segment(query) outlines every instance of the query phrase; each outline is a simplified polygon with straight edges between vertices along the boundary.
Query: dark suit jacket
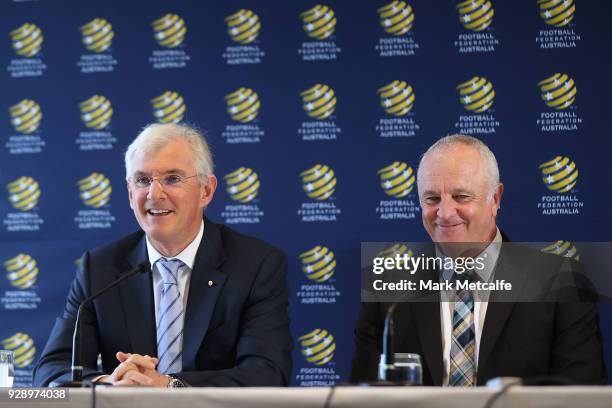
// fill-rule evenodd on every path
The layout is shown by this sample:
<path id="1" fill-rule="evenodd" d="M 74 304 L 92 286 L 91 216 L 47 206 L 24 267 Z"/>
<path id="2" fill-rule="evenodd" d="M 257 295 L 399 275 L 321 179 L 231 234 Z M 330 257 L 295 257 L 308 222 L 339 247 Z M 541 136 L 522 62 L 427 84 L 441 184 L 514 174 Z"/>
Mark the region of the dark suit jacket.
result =
<path id="1" fill-rule="evenodd" d="M 288 303 L 287 262 L 283 253 L 262 241 L 242 235 L 224 226 L 215 224 L 205 219 L 204 234 L 196 256 L 190 282 L 184 326 L 183 347 L 183 371 L 177 376 L 192 386 L 286 386 L 289 382 L 292 363 L 291 357 L 292 345 L 287 308 Z M 83 316 L 83 353 L 84 379 L 91 379 L 104 373 L 111 373 L 118 364 L 114 354 L 120 351 L 156 356 L 156 329 L 152 280 L 152 273 L 148 272 L 133 277 L 96 300 Z M 77 308 L 82 300 L 148 258 L 144 234 L 141 230 L 101 248 L 86 252 L 69 293 L 63 316 L 57 319 L 47 344 L 35 369 L 33 381 L 36 386 L 45 386 L 54 380 L 70 379 L 72 336 Z M 103 372 L 98 371 L 96 366 L 97 355 L 101 353 Z"/>
<path id="2" fill-rule="evenodd" d="M 564 301 L 528 302 L 506 301 L 500 292 L 491 292 L 480 343 L 477 376 L 477 385 L 484 385 L 488 379 L 501 376 L 510 376 L 528 378 L 543 376 L 560 376 L 579 384 L 606 384 L 607 375 L 603 359 L 602 342 L 596 306 L 592 303 L 577 301 L 578 297 L 572 297 L 570 292 L 577 293 L 575 287 L 558 284 L 566 280 L 561 272 L 568 260 L 559 256 L 544 254 L 532 249 L 503 245 L 495 271 L 495 278 L 512 282 L 517 294 L 527 294 L 537 288 L 541 289 L 546 281 L 548 289 L 547 296 L 560 293 Z M 423 382 L 427 385 L 442 385 L 443 373 L 440 303 L 439 293 L 436 300 L 427 302 L 398 303 L 394 315 L 396 352 L 417 353 L 421 355 L 423 367 Z M 391 303 L 363 303 L 355 331 L 356 350 L 353 358 L 350 381 L 355 383 L 377 380 L 379 357 L 382 351 L 383 325 L 387 310 Z"/>

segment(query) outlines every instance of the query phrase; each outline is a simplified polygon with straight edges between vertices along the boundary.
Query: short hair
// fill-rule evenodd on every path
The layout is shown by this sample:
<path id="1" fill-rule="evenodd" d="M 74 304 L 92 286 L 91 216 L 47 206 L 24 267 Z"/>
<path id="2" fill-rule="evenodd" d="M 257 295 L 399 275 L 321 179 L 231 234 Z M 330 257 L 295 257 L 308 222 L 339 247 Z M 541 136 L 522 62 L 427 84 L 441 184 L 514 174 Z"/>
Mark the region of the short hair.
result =
<path id="1" fill-rule="evenodd" d="M 425 158 L 431 153 L 457 145 L 464 145 L 476 149 L 485 163 L 488 186 L 488 199 L 491 199 L 500 183 L 500 176 L 498 164 L 494 154 L 484 142 L 472 136 L 459 134 L 454 134 L 443 137 L 430 146 L 426 152 L 421 157 L 417 172 L 417 181 L 420 177 L 421 169 Z"/>
<path id="2" fill-rule="evenodd" d="M 182 140 L 186 141 L 190 146 L 194 156 L 197 174 L 200 183 L 204 183 L 207 176 L 213 175 L 214 165 L 210 148 L 203 134 L 196 127 L 184 123 L 176 124 L 171 123 L 167 124 L 154 123 L 146 126 L 143 129 L 127 148 L 125 155 L 126 181 L 130 179 L 132 172 L 132 161 L 136 153 L 147 153 L 154 152 L 160 149 L 171 141 Z"/>

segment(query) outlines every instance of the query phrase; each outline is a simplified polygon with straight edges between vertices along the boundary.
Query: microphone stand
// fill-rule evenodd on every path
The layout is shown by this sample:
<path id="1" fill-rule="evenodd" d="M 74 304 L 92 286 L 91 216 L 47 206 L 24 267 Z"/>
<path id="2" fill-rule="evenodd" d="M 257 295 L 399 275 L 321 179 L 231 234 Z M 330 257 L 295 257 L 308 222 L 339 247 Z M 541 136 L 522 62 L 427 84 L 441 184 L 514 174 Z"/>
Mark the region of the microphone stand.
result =
<path id="1" fill-rule="evenodd" d="M 81 302 L 77 311 L 73 336 L 71 374 L 71 380 L 67 381 L 54 381 L 49 385 L 52 387 L 65 387 L 74 388 L 86 386 L 83 380 L 83 367 L 81 362 L 82 358 L 82 343 L 81 339 L 82 325 L 81 315 L 85 307 L 94 300 L 117 286 L 124 281 L 140 273 L 145 273 L 150 269 L 150 265 L 148 261 L 144 261 L 108 285 L 98 292 L 88 297 Z"/>

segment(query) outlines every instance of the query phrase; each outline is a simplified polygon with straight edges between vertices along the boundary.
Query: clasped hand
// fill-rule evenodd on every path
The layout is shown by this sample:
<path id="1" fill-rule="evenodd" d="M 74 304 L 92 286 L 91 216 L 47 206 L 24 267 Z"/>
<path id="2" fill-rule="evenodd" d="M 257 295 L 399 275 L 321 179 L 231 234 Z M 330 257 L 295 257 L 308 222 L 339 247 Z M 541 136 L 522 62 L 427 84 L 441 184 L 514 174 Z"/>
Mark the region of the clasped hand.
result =
<path id="1" fill-rule="evenodd" d="M 169 376 L 159 373 L 156 369 L 159 359 L 146 355 L 144 356 L 137 354 L 119 352 L 115 355 L 120 363 L 111 374 L 102 377 L 96 381 L 103 383 L 109 383 L 119 386 L 125 385 L 138 386 L 167 387 L 170 380 Z"/>

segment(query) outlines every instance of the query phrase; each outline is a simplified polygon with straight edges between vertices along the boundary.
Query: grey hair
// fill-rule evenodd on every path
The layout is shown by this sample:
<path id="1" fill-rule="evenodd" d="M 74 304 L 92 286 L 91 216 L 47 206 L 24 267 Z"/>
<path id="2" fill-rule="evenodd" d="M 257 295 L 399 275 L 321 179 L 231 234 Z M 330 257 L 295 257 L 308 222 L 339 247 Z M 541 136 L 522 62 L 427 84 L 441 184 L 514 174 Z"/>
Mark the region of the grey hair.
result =
<path id="1" fill-rule="evenodd" d="M 417 172 L 417 181 L 420 177 L 423 161 L 430 153 L 445 149 L 457 145 L 464 145 L 476 149 L 485 163 L 488 183 L 488 200 L 492 199 L 496 190 L 500 184 L 500 176 L 498 164 L 494 154 L 484 142 L 472 136 L 458 134 L 454 134 L 443 137 L 430 146 L 426 152 L 421 157 Z"/>
<path id="2" fill-rule="evenodd" d="M 129 180 L 132 174 L 132 161 L 136 153 L 149 153 L 157 151 L 171 141 L 182 140 L 186 141 L 190 146 L 194 155 L 197 174 L 200 183 L 204 183 L 207 176 L 213 175 L 214 165 L 210 148 L 203 134 L 198 129 L 193 126 L 182 123 L 178 124 L 165 124 L 155 123 L 145 126 L 143 129 L 128 147 L 125 156 L 126 180 Z"/>

